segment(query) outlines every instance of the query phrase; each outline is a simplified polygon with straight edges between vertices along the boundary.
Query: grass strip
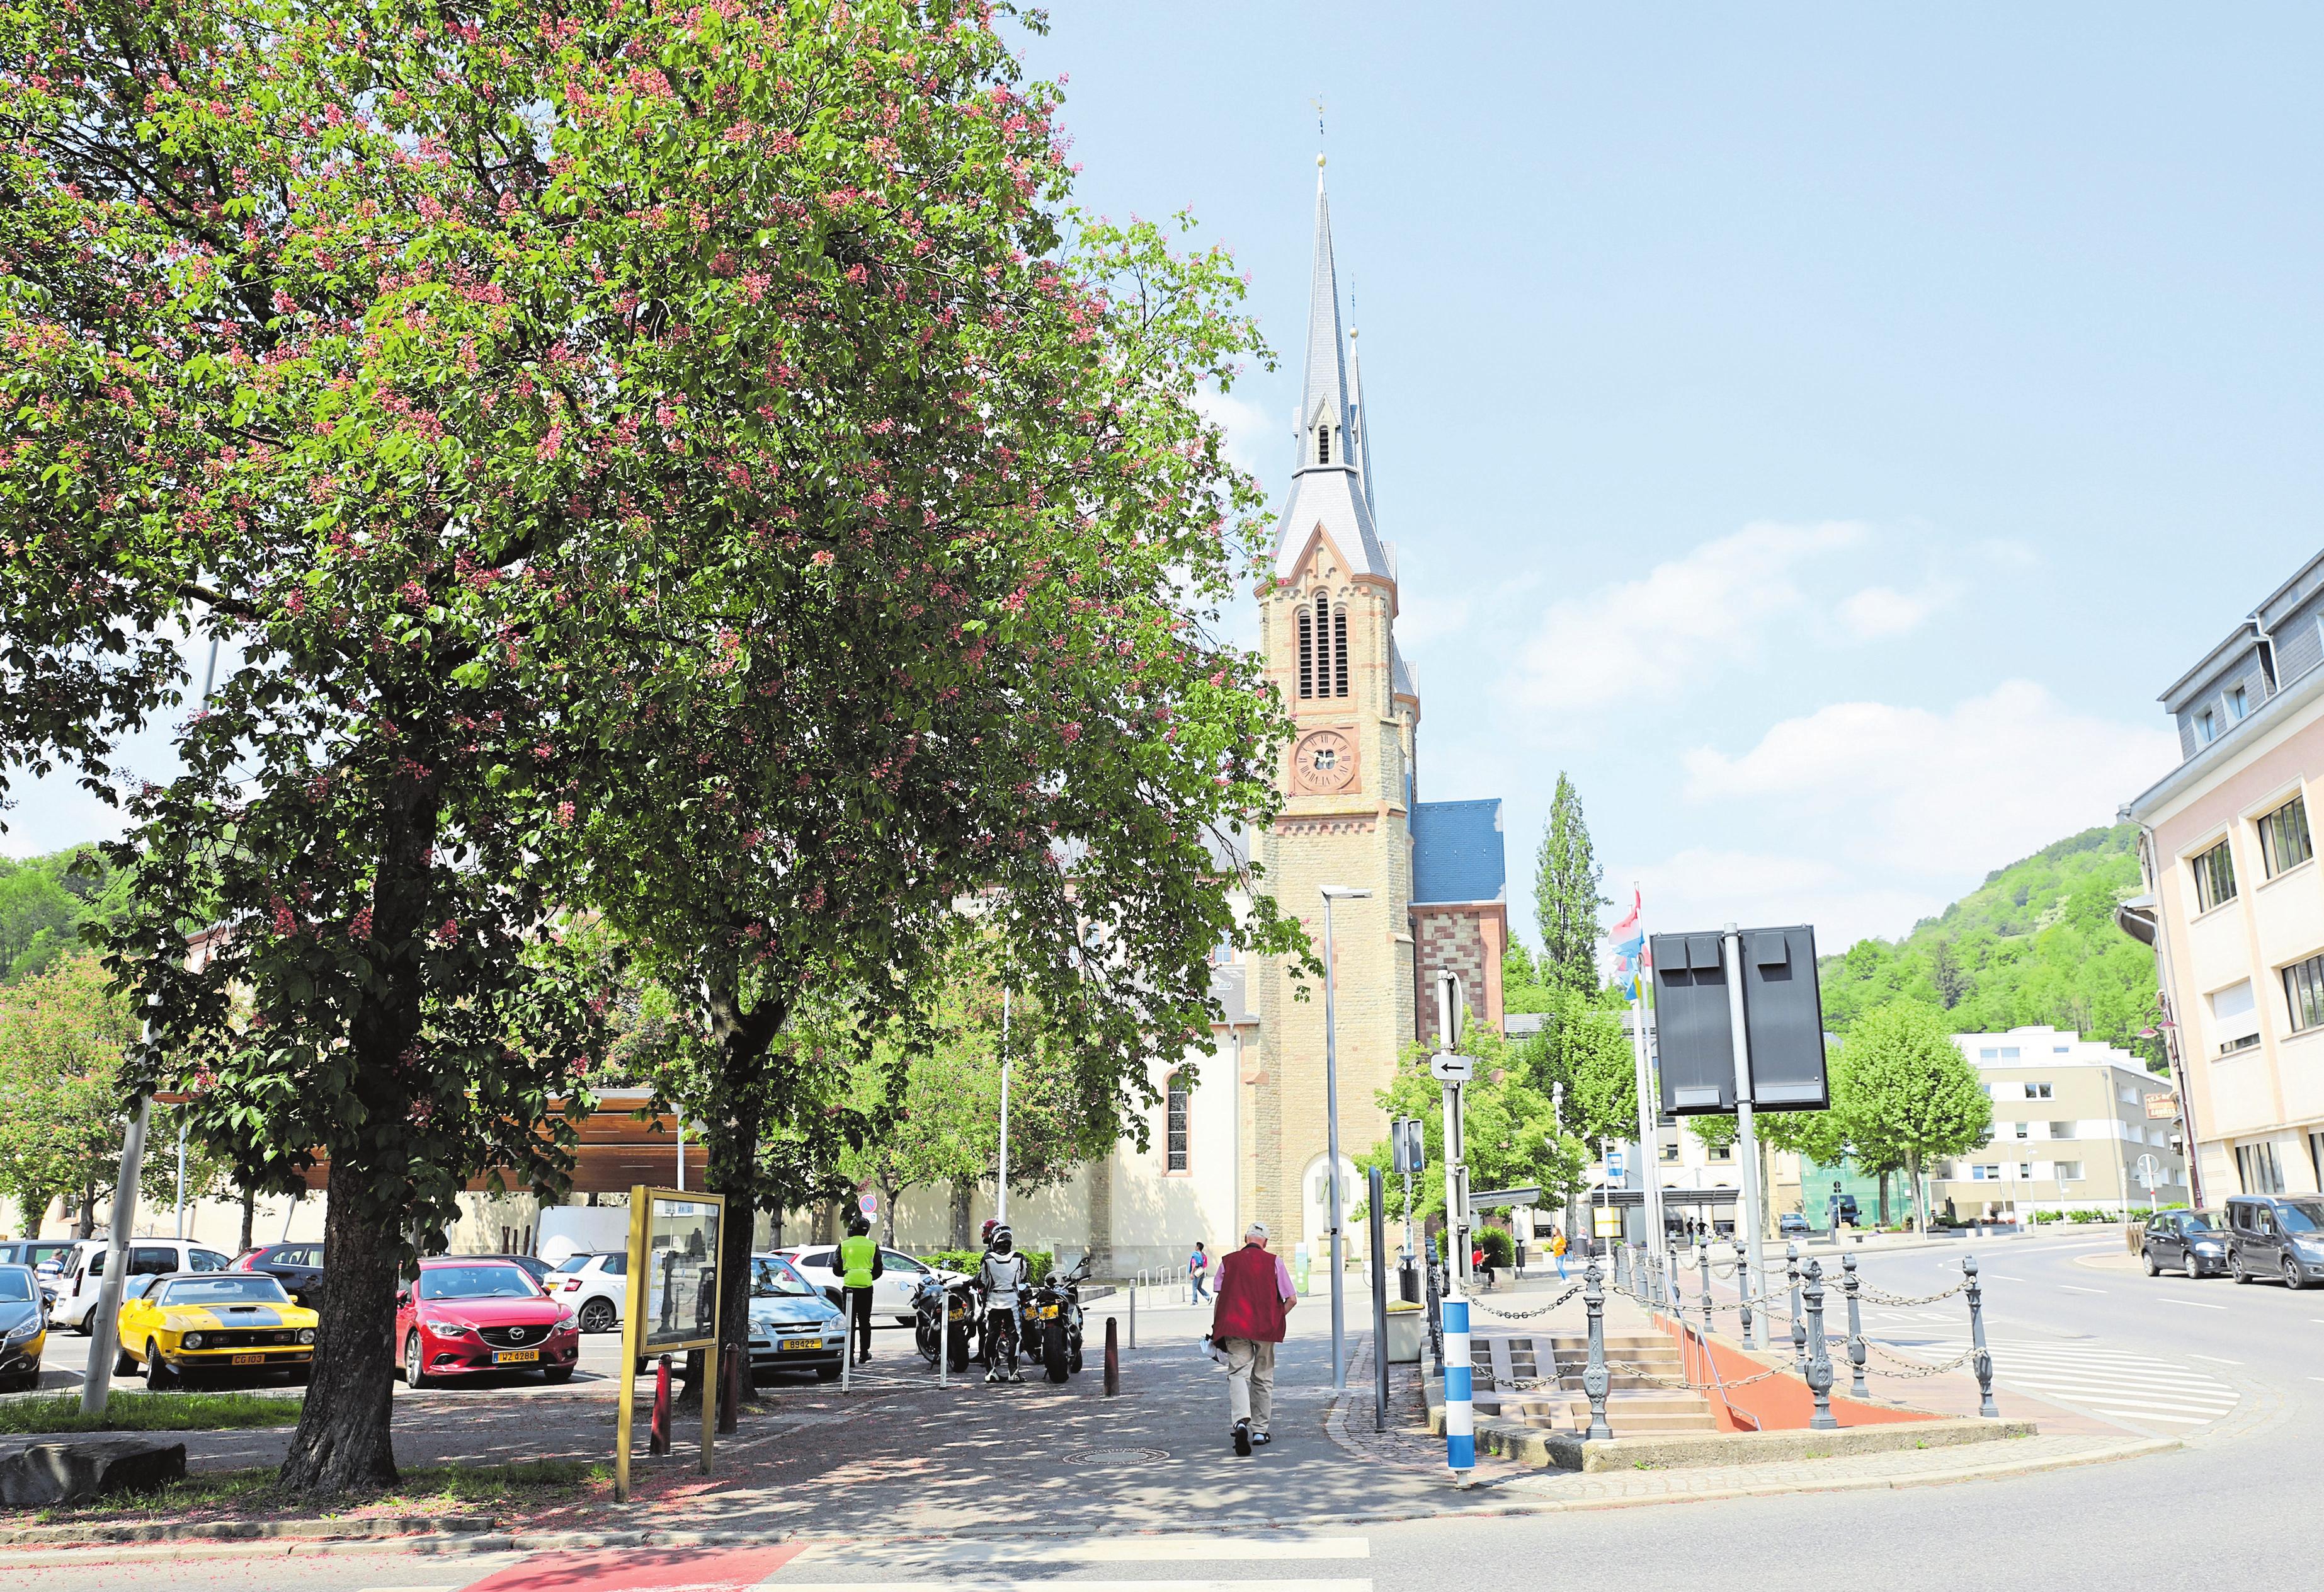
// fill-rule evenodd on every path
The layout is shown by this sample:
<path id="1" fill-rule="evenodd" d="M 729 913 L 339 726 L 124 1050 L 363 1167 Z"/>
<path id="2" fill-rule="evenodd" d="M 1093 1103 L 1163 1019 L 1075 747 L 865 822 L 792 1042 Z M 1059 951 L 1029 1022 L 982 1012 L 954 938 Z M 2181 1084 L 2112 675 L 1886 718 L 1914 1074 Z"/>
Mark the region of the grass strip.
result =
<path id="1" fill-rule="evenodd" d="M 88 1506 L 42 1510 L 37 1517 L 44 1523 L 104 1520 L 249 1518 L 273 1515 L 333 1518 L 363 1514 L 441 1514 L 484 1505 L 544 1505 L 565 1502 L 613 1482 L 611 1464 L 571 1459 L 540 1459 L 498 1465 L 457 1464 L 410 1469 L 391 1487 L 345 1496 L 318 1510 L 313 1501 L 278 1490 L 274 1467 L 260 1467 L 198 1472 L 148 1493 L 122 1495 Z"/>
<path id="2" fill-rule="evenodd" d="M 42 1398 L 0 1401 L 0 1433 L 12 1435 L 111 1431 L 182 1431 L 296 1425 L 300 1417 L 303 1398 L 235 1393 L 114 1393 L 101 1414 L 84 1415 L 78 1393 Z"/>

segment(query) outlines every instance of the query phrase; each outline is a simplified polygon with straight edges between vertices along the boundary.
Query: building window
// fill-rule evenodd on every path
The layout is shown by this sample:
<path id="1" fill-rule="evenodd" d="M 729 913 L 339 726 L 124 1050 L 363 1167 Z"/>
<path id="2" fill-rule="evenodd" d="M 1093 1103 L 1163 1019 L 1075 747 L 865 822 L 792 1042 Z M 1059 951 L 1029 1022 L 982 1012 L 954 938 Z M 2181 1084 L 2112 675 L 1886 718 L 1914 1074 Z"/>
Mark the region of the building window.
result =
<path id="1" fill-rule="evenodd" d="M 2049 1136 L 2052 1141 L 2063 1140 L 2070 1141 L 2078 1138 L 2078 1123 L 2074 1121 L 2053 1121 L 2049 1124 Z"/>
<path id="2" fill-rule="evenodd" d="M 1333 696 L 1343 698 L 1348 697 L 1350 692 L 1348 653 L 1347 615 L 1343 608 L 1333 614 Z"/>
<path id="3" fill-rule="evenodd" d="M 2027 1097 L 2033 1099 L 2046 1100 L 2053 1098 L 2053 1085 L 2049 1082 L 2035 1082 L 2026 1084 Z"/>
<path id="4" fill-rule="evenodd" d="M 1182 1075 L 1174 1074 L 1168 1081 L 1166 1097 L 1166 1139 L 1167 1170 L 1172 1172 L 1188 1171 L 1189 1153 L 1189 1089 Z"/>
<path id="5" fill-rule="evenodd" d="M 2197 893 L 2199 912 L 2207 912 L 2236 897 L 2236 885 L 2228 840 L 2222 839 L 2218 844 L 2190 859 Z"/>
<path id="6" fill-rule="evenodd" d="M 2013 1128 L 2013 1135 L 2015 1139 L 2024 1140 L 2030 1138 L 2030 1123 L 2018 1122 L 2012 1125 Z"/>
<path id="7" fill-rule="evenodd" d="M 2273 1141 L 2236 1146 L 2236 1158 L 2244 1192 L 2250 1194 L 2273 1194 L 2282 1192 L 2285 1188 Z"/>
<path id="8" fill-rule="evenodd" d="M 2304 807 L 2304 797 L 2298 796 L 2257 820 L 2264 872 L 2270 878 L 2309 860 L 2314 853 Z"/>
<path id="9" fill-rule="evenodd" d="M 1302 699 L 1314 697 L 1314 647 L 1313 619 L 1310 612 L 1303 604 L 1297 615 L 1298 685 L 1297 694 Z"/>
<path id="10" fill-rule="evenodd" d="M 2227 703 L 2231 721 L 2240 721 L 2246 716 L 2248 709 L 2246 689 L 2237 685 L 2227 693 Z"/>
<path id="11" fill-rule="evenodd" d="M 1997 1048 L 1981 1048 L 1979 1054 L 1979 1060 L 1987 1061 L 1993 1061 L 1998 1060 L 1999 1053 Z"/>
<path id="12" fill-rule="evenodd" d="M 1331 461 L 1330 430 L 1329 426 L 1319 426 L 1317 432 L 1317 464 L 1328 465 Z"/>
<path id="13" fill-rule="evenodd" d="M 2052 1053 L 2061 1055 L 2070 1053 L 2070 1047 L 2066 1045 L 2057 1045 L 2052 1047 Z"/>
<path id="14" fill-rule="evenodd" d="M 2078 1181 L 2083 1179 L 2083 1164 L 2080 1161 L 2053 1162 L 2053 1175 L 2056 1181 Z"/>
<path id="15" fill-rule="evenodd" d="M 2021 1052 L 2018 1047 L 2003 1047 L 2000 1051 L 2000 1059 L 2005 1061 L 2020 1060 Z"/>
<path id="16" fill-rule="evenodd" d="M 2324 1132 L 2310 1132 L 2306 1136 L 2307 1146 L 2310 1156 L 2312 1175 L 2319 1188 L 2324 1189 Z"/>
<path id="17" fill-rule="evenodd" d="M 1680 1150 L 1678 1144 L 1674 1141 L 1662 1143 L 1659 1147 L 1659 1159 L 1665 1162 L 1676 1162 L 1679 1159 Z"/>
<path id="18" fill-rule="evenodd" d="M 2306 1031 L 2324 1024 L 2324 954 L 2319 954 L 2283 969 L 2283 978 L 2292 1028 L 2295 1032 Z"/>
<path id="19" fill-rule="evenodd" d="M 2206 708 L 2199 714 L 2196 722 L 2197 737 L 2200 745 L 2208 745 L 2215 741 L 2218 733 L 2217 720 L 2212 710 Z"/>

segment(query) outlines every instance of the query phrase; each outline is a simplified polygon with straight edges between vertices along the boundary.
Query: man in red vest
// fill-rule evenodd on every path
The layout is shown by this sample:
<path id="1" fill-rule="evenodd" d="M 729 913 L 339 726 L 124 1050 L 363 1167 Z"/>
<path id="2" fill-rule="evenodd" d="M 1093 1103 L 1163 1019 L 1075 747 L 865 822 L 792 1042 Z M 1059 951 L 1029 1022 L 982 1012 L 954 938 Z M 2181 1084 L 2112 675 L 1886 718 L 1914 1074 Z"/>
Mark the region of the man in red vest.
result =
<path id="1" fill-rule="evenodd" d="M 1277 1345 L 1284 1339 L 1286 1313 L 1296 1301 L 1289 1267 L 1268 1251 L 1268 1231 L 1264 1223 L 1254 1221 L 1247 1230 L 1245 1246 L 1220 1260 L 1212 1338 L 1227 1357 L 1233 1444 L 1236 1454 L 1248 1457 L 1255 1447 L 1270 1443 L 1271 1400 Z"/>

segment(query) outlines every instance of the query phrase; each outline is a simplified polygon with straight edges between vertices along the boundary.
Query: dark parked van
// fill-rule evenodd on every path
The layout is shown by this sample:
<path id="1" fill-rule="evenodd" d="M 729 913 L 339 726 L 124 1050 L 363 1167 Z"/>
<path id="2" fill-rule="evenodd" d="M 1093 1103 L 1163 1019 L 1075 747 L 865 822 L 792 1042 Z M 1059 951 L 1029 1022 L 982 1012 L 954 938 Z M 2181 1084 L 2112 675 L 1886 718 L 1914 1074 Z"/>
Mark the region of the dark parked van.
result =
<path id="1" fill-rule="evenodd" d="M 2278 1277 L 2293 1290 L 2324 1280 L 2324 1196 L 2241 1195 L 2230 1197 L 2226 1206 L 2230 1271 L 2240 1284 L 2265 1275 Z"/>

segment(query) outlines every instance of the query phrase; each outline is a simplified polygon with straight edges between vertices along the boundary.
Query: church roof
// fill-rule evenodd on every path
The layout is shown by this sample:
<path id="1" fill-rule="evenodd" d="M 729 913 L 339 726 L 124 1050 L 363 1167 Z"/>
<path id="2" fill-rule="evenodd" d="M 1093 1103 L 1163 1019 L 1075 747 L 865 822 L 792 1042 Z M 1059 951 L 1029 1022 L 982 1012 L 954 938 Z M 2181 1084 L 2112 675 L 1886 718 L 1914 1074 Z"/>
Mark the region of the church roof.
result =
<path id="1" fill-rule="evenodd" d="M 1352 457 L 1346 434 L 1354 411 L 1341 317 L 1328 203 L 1319 159 L 1311 298 L 1293 482 L 1279 519 L 1276 574 L 1287 578 L 1295 573 L 1312 534 L 1320 525 L 1351 565 L 1349 574 L 1369 574 L 1393 579 L 1393 571 L 1375 529 L 1368 496 L 1368 439 L 1360 426 Z M 1333 428 L 1334 444 L 1329 462 L 1318 462 L 1307 439 L 1319 416 Z"/>
<path id="2" fill-rule="evenodd" d="M 1397 695 L 1408 696 L 1417 699 L 1416 685 L 1398 646 L 1391 638 L 1390 653 L 1392 692 Z"/>
<path id="3" fill-rule="evenodd" d="M 1506 873 L 1501 800 L 1497 799 L 1417 803 L 1412 810 L 1410 824 L 1414 870 L 1413 905 L 1505 901 Z"/>

